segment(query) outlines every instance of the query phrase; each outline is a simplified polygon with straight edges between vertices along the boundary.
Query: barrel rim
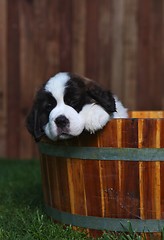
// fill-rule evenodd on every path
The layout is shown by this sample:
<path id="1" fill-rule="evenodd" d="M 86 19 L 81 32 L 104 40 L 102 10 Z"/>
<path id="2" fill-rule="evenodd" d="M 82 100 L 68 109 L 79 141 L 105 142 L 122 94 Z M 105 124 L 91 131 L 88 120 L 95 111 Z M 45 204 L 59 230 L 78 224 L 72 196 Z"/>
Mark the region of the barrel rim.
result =
<path id="1" fill-rule="evenodd" d="M 43 154 L 50 156 L 68 158 L 87 160 L 87 159 L 92 160 L 108 160 L 133 161 L 164 161 L 164 148 L 124 148 L 102 147 L 92 147 L 70 146 L 64 146 L 52 144 L 51 143 L 39 142 L 38 145 L 39 151 Z"/>
<path id="2" fill-rule="evenodd" d="M 79 227 L 92 229 L 99 230 L 118 231 L 122 232 L 126 232 L 129 227 L 133 227 L 131 228 L 136 232 L 140 233 L 147 232 L 151 233 L 152 232 L 160 232 L 163 230 L 164 226 L 164 219 L 134 219 L 114 218 L 100 217 L 90 216 L 86 216 L 77 214 L 73 214 L 68 212 L 61 211 L 55 208 L 53 208 L 47 205 L 45 205 L 45 210 L 47 214 L 55 220 L 60 222 L 64 224 L 67 224 Z"/>

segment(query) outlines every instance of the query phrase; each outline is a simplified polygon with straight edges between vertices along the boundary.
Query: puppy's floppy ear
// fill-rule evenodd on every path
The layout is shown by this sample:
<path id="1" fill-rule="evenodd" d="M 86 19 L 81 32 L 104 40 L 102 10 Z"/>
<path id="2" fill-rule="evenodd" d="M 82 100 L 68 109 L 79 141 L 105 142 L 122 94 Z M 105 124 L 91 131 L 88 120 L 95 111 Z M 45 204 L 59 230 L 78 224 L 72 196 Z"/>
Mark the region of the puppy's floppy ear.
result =
<path id="1" fill-rule="evenodd" d="M 31 110 L 28 115 L 26 119 L 26 125 L 27 129 L 32 136 L 34 137 L 35 141 L 39 141 L 42 136 L 45 135 L 43 129 L 44 124 L 45 126 L 45 117 L 43 113 L 41 113 L 40 104 L 39 105 L 40 99 L 39 101 L 40 95 L 41 95 L 43 90 L 39 90 L 37 94 L 35 99 Z"/>
<path id="2" fill-rule="evenodd" d="M 88 82 L 87 91 L 88 95 L 96 101 L 97 103 L 98 104 L 103 107 L 106 112 L 110 114 L 117 111 L 116 110 L 115 100 L 111 92 L 103 89 L 98 85 L 93 82 L 94 81 L 90 81 Z"/>
<path id="3" fill-rule="evenodd" d="M 36 108 L 36 106 L 33 106 L 31 111 L 27 117 L 26 120 L 26 126 L 31 135 L 33 136 L 36 142 L 38 142 L 43 135 L 44 135 L 44 131 L 42 129 L 41 123 L 39 117 L 39 109 Z"/>

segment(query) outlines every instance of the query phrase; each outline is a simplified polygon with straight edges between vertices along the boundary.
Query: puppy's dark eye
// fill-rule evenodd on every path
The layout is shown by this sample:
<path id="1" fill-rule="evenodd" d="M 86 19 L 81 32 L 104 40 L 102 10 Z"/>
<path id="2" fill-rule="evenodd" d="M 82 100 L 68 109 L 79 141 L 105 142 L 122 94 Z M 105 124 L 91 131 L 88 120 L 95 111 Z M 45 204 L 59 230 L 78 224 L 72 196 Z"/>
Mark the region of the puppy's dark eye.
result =
<path id="1" fill-rule="evenodd" d="M 76 105 L 77 107 L 79 103 L 79 99 L 75 98 L 76 97 L 72 98 L 66 98 L 65 96 L 64 100 L 65 104 L 66 104 L 74 108 L 76 108 Z"/>
<path id="2" fill-rule="evenodd" d="M 52 111 L 51 110 L 57 105 L 54 103 L 50 103 L 44 102 L 42 106 L 42 111 L 44 111 L 48 113 Z"/>
<path id="3" fill-rule="evenodd" d="M 56 106 L 50 103 L 48 103 L 47 105 L 46 103 L 45 110 L 49 112 Z"/>
<path id="4" fill-rule="evenodd" d="M 81 98 L 76 98 L 78 99 L 65 99 L 65 104 L 66 104 L 70 106 L 76 110 L 78 112 L 80 112 L 84 104 L 85 99 Z"/>
<path id="5" fill-rule="evenodd" d="M 77 101 L 72 99 L 72 100 L 67 101 L 67 104 L 73 107 L 74 107 L 79 103 Z"/>

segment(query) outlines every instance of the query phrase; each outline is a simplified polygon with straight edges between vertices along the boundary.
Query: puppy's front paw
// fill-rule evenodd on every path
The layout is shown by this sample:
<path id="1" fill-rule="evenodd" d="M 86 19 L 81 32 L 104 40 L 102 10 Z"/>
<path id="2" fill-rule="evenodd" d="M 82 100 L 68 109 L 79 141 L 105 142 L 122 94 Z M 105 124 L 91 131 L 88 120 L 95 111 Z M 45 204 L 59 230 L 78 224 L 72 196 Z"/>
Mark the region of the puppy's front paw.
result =
<path id="1" fill-rule="evenodd" d="M 93 133 L 98 130 L 103 128 L 109 120 L 110 118 L 109 114 L 101 107 L 99 105 L 93 104 L 87 104 L 89 105 L 85 105 L 80 113 L 85 122 L 85 129 L 91 133 Z"/>

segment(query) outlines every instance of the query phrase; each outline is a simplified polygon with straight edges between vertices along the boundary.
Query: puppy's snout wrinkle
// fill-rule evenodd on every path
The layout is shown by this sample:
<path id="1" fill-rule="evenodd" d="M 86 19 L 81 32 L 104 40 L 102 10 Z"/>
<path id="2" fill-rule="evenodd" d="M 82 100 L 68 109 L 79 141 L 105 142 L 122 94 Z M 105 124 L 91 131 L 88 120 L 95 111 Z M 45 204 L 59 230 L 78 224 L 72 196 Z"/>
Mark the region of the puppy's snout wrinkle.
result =
<path id="1" fill-rule="evenodd" d="M 55 120 L 55 124 L 56 122 L 57 127 L 62 128 L 63 128 L 69 125 L 69 120 L 63 115 L 58 116 Z"/>

